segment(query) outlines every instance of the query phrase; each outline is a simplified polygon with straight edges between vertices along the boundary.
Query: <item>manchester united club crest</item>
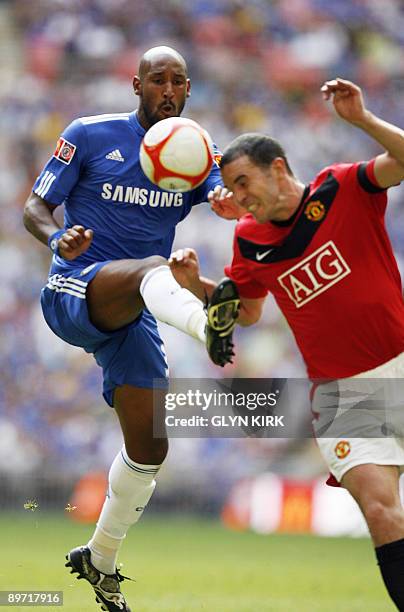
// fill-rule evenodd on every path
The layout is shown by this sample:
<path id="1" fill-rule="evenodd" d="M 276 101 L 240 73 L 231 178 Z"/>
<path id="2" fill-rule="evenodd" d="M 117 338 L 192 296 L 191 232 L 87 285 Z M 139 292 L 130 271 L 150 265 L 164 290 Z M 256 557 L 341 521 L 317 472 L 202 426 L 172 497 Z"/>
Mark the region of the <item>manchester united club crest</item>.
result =
<path id="1" fill-rule="evenodd" d="M 349 442 L 345 440 L 340 440 L 335 447 L 335 453 L 338 459 L 344 459 L 350 453 L 351 449 L 350 443 Z"/>
<path id="2" fill-rule="evenodd" d="M 317 200 L 318 201 L 312 201 L 308 203 L 305 209 L 304 213 L 309 220 L 315 222 L 319 221 L 324 218 L 325 212 L 325 207 L 323 203 Z"/>

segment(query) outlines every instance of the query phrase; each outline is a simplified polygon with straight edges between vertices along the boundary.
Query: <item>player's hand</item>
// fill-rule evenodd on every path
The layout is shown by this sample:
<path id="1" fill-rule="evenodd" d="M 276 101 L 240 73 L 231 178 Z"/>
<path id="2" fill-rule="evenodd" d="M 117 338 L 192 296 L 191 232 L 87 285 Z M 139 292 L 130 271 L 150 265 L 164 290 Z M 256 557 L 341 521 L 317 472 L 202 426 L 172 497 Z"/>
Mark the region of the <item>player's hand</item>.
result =
<path id="1" fill-rule="evenodd" d="M 187 248 L 183 249 L 179 249 L 171 254 L 168 262 L 171 270 L 175 278 L 180 285 L 196 293 L 198 293 L 200 283 L 199 276 L 199 260 L 196 251 L 191 248 Z"/>
<path id="2" fill-rule="evenodd" d="M 82 227 L 84 226 L 76 225 L 71 228 L 67 229 L 58 242 L 58 249 L 60 256 L 67 260 L 73 260 L 86 251 L 89 247 L 93 238 L 93 230 Z"/>
<path id="3" fill-rule="evenodd" d="M 362 92 L 360 87 L 350 81 L 339 78 L 325 82 L 321 89 L 324 101 L 331 98 L 335 109 L 338 115 L 345 120 L 353 124 L 358 125 L 365 121 L 368 112 L 365 107 Z"/>
<path id="4" fill-rule="evenodd" d="M 239 219 L 241 217 L 246 214 L 246 210 L 241 207 L 236 201 L 234 195 L 225 187 L 218 185 L 208 193 L 208 200 L 211 205 L 211 209 L 220 217 L 229 220 Z"/>

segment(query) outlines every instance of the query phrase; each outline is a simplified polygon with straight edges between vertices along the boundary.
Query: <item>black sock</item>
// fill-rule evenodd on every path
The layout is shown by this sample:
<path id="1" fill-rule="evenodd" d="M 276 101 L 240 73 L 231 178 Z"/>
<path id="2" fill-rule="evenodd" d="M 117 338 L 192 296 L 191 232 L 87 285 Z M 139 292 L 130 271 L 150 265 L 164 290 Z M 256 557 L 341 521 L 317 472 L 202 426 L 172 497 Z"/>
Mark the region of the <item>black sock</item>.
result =
<path id="1" fill-rule="evenodd" d="M 404 612 L 404 538 L 375 548 L 377 559 L 384 582 L 390 596 L 400 612 Z"/>

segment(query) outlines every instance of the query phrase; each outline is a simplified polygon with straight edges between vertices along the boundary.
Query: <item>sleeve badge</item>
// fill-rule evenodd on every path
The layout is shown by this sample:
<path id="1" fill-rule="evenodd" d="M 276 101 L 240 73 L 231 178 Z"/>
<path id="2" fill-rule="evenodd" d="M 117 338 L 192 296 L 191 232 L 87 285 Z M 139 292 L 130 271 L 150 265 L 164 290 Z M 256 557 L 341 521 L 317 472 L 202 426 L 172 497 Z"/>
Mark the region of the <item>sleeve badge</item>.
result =
<path id="1" fill-rule="evenodd" d="M 215 153 L 213 157 L 214 161 L 219 168 L 220 168 L 220 163 L 223 156 L 223 155 L 219 153 Z"/>
<path id="2" fill-rule="evenodd" d="M 69 165 L 73 158 L 77 147 L 62 137 L 60 137 L 57 143 L 55 151 L 52 157 L 54 157 L 66 165 Z"/>

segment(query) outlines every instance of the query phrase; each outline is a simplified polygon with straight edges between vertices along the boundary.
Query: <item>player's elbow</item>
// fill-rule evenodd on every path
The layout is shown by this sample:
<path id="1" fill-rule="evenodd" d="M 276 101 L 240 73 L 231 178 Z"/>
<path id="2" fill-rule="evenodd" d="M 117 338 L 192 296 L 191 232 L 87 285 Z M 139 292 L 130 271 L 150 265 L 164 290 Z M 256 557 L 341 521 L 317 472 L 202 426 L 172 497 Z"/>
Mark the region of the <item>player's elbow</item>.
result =
<path id="1" fill-rule="evenodd" d="M 32 196 L 30 196 L 25 203 L 23 211 L 23 221 L 24 227 L 28 230 L 26 231 L 31 231 L 32 224 L 32 220 L 34 215 L 34 204 L 32 200 Z"/>
<path id="2" fill-rule="evenodd" d="M 25 203 L 23 211 L 23 223 L 25 227 L 30 233 L 34 233 L 37 226 L 42 223 L 47 222 L 52 218 L 54 209 L 57 207 L 50 204 L 38 196 L 34 193 L 31 193 Z"/>

